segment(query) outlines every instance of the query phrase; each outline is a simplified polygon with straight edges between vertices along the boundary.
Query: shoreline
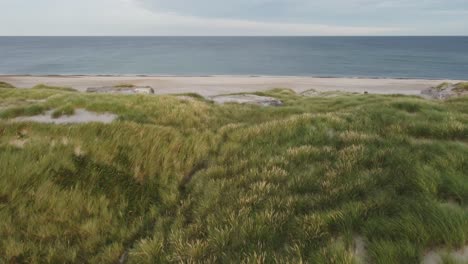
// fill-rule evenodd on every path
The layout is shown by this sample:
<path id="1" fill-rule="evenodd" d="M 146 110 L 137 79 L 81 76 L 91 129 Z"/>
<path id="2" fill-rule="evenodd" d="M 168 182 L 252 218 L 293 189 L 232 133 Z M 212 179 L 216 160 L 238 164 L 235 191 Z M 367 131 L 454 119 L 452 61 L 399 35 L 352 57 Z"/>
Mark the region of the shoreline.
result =
<path id="1" fill-rule="evenodd" d="M 420 95 L 422 90 L 439 85 L 444 82 L 458 83 L 465 80 L 437 79 L 422 79 L 347 77 L 336 77 L 286 76 L 244 75 L 205 75 L 201 76 L 187 75 L 82 75 L 0 75 L 0 81 L 8 82 L 19 88 L 29 88 L 39 84 L 44 84 L 52 86 L 70 87 L 82 92 L 91 87 L 97 87 L 112 86 L 120 84 L 131 84 L 139 86 L 149 86 L 154 88 L 156 94 L 172 94 L 195 93 L 205 96 L 213 96 L 234 93 L 247 93 L 263 91 L 276 88 L 289 88 L 298 93 L 310 90 L 315 90 L 319 92 L 328 92 L 337 91 L 355 93 L 386 94 Z"/>
<path id="2" fill-rule="evenodd" d="M 259 75 L 255 74 L 249 75 L 241 75 L 215 74 L 207 75 L 177 74 L 173 75 L 169 74 L 0 74 L 0 78 L 23 77 L 61 77 L 65 78 L 82 77 L 128 77 L 130 78 L 135 77 L 166 78 L 164 77 L 177 78 L 177 77 L 184 78 L 211 78 L 228 77 L 235 78 L 233 77 L 242 78 L 304 78 L 327 79 L 358 79 L 381 80 L 415 80 L 440 81 L 451 80 L 455 81 L 468 82 L 468 78 L 466 79 L 435 78 L 425 77 L 388 77 L 366 76 L 338 76 L 316 75 Z"/>

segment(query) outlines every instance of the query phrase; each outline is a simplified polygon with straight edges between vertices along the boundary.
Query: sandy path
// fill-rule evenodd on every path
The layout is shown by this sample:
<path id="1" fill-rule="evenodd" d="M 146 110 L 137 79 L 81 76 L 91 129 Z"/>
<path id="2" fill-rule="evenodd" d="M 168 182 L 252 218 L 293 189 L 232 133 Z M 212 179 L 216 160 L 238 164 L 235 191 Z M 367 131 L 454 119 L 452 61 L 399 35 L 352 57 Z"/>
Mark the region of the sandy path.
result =
<path id="1" fill-rule="evenodd" d="M 196 93 L 205 96 L 210 96 L 231 93 L 260 91 L 275 88 L 291 88 L 297 92 L 301 92 L 312 89 L 323 92 L 328 91 L 339 91 L 365 93 L 365 91 L 376 94 L 402 94 L 413 95 L 420 94 L 421 90 L 437 85 L 445 81 L 454 82 L 458 82 L 461 80 L 434 80 L 412 79 L 376 79 L 354 78 L 327 78 L 280 76 L 275 77 L 267 76 L 252 77 L 246 76 L 227 76 L 195 77 L 169 76 L 165 77 L 147 76 L 12 76 L 2 75 L 0 80 L 10 83 L 18 87 L 28 88 L 40 83 L 55 86 L 63 86 L 72 87 L 81 91 L 85 91 L 89 87 L 113 86 L 117 84 L 128 83 L 141 86 L 150 86 L 154 88 L 157 94 Z"/>

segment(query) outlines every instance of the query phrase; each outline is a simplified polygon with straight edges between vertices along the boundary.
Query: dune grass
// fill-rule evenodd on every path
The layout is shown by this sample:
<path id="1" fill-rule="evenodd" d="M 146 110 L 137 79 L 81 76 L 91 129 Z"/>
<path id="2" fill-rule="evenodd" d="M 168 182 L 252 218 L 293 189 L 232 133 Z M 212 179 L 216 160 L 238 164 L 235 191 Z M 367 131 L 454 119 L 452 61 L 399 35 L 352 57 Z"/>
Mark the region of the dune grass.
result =
<path id="1" fill-rule="evenodd" d="M 135 86 L 136 85 L 125 83 L 121 84 L 118 84 L 113 87 L 115 88 L 134 88 Z"/>
<path id="2" fill-rule="evenodd" d="M 75 109 L 73 106 L 69 105 L 64 105 L 66 106 L 63 106 L 54 110 L 52 113 L 52 118 L 58 118 L 64 115 L 69 116 L 74 115 L 75 111 Z"/>
<path id="3" fill-rule="evenodd" d="M 463 82 L 459 83 L 455 85 L 457 87 L 454 90 L 458 92 L 468 92 L 468 82 Z"/>
<path id="4" fill-rule="evenodd" d="M 280 98 L 286 105 L 277 108 L 230 104 L 216 105 L 194 96 L 192 100 L 182 100 L 174 96 L 123 95 L 72 93 L 59 89 L 0 89 L 0 104 L 10 106 L 0 112 L 0 262 L 24 263 L 116 263 L 120 260 L 132 263 L 418 263 L 427 251 L 442 248 L 453 251 L 468 244 L 468 97 L 462 97 L 439 102 L 404 96 L 364 95 L 343 94 L 332 97 L 304 97 L 284 88 L 256 94 Z M 119 121 L 108 124 L 57 125 L 9 122 L 12 118 L 54 109 L 62 114 L 78 108 L 99 112 L 111 112 L 119 115 Z"/>
<path id="5" fill-rule="evenodd" d="M 16 87 L 11 84 L 6 82 L 0 81 L 0 88 L 14 88 Z"/>
<path id="6" fill-rule="evenodd" d="M 454 91 L 459 93 L 468 92 L 468 82 L 462 82 L 455 84 L 453 84 L 446 82 L 443 83 L 435 87 L 438 91 L 442 91 L 448 89 L 448 88 L 453 86 L 454 87 L 453 89 Z"/>
<path id="7" fill-rule="evenodd" d="M 452 84 L 448 82 L 444 82 L 440 84 L 435 87 L 437 89 L 435 90 L 441 91 L 445 90 L 451 86 Z"/>

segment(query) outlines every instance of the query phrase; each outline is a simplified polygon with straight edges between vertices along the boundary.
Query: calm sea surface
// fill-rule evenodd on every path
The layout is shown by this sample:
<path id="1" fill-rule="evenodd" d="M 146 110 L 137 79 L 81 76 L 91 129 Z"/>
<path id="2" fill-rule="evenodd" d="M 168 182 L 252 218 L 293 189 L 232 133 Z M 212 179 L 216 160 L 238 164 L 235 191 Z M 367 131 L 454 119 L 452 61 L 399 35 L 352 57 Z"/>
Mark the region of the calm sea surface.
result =
<path id="1" fill-rule="evenodd" d="M 159 75 L 279 75 L 343 77 L 443 78 L 468 79 L 468 37 L 0 37 L 0 74 L 136 74 Z"/>

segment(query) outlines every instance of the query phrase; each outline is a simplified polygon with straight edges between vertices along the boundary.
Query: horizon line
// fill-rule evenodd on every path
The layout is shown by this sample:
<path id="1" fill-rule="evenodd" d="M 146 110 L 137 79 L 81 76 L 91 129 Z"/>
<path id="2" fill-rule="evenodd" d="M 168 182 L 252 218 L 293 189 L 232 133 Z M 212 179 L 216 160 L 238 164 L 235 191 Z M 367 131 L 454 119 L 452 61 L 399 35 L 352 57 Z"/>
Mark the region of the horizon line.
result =
<path id="1" fill-rule="evenodd" d="M 0 37 L 468 37 L 468 35 L 0 35 Z"/>

